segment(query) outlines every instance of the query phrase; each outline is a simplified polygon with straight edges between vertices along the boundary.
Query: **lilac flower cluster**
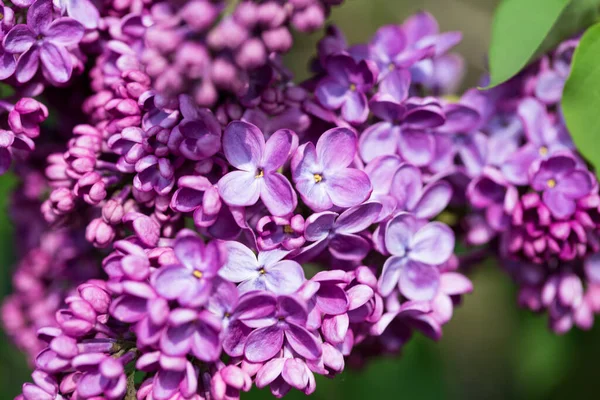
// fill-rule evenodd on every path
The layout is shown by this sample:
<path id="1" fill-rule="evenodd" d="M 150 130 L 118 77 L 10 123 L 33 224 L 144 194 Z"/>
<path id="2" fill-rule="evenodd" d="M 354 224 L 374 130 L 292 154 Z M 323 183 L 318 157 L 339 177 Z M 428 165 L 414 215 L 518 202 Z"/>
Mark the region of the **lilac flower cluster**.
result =
<path id="1" fill-rule="evenodd" d="M 576 152 L 558 107 L 565 79 L 569 71 L 569 65 L 577 40 L 571 40 L 560 45 L 553 55 L 544 58 L 510 81 L 482 95 L 470 99 L 491 116 L 487 122 L 464 136 L 460 142 L 460 173 L 466 174 L 470 181 L 466 189 L 468 201 L 475 212 L 466 221 L 468 241 L 473 244 L 484 244 L 498 237 L 496 248 L 501 261 L 520 286 L 519 303 L 535 311 L 548 310 L 550 327 L 558 333 L 564 333 L 574 325 L 584 329 L 591 328 L 595 313 L 599 312 L 597 263 L 600 201 L 597 178 Z"/>
<path id="2" fill-rule="evenodd" d="M 16 139 L 28 138 L 44 142 L 38 149 L 28 140 L 31 167 L 16 165 L 15 170 L 26 185 L 18 191 L 43 217 L 23 254 L 14 280 L 17 292 L 3 303 L 5 325 L 36 366 L 32 383 L 24 385 L 22 399 L 68 398 L 215 399 L 236 398 L 253 385 L 267 387 L 279 398 L 293 388 L 309 394 L 316 390 L 315 375 L 333 376 L 343 371 L 347 356 L 370 357 L 382 352 L 398 352 L 416 329 L 437 340 L 461 297 L 472 290 L 470 281 L 459 272 L 452 228 L 432 220 L 445 209 L 452 197 L 452 188 L 435 164 L 436 140 L 481 117 L 435 97 L 418 97 L 424 90 L 432 95 L 448 92 L 459 78 L 461 61 L 446 51 L 461 39 L 458 33 L 440 34 L 434 18 L 422 12 L 401 25 L 383 27 L 368 44 L 348 47 L 340 32 L 331 27 L 321 42 L 313 65 L 314 77 L 298 86 L 277 57 L 291 46 L 290 26 L 305 32 L 321 26 L 333 1 L 242 2 L 229 11 L 221 3 L 197 0 L 184 3 L 116 4 L 97 9 L 90 2 L 56 4 L 41 0 L 14 8 L 15 22 L 3 42 L 15 59 L 16 77 L 5 80 L 17 87 L 16 106 L 6 106 L 8 113 L 4 166 L 9 169 L 11 157 L 21 157 Z M 87 78 L 91 94 L 82 101 L 82 112 L 60 122 L 72 135 L 57 135 L 53 128 L 39 128 L 49 114 L 43 104 L 20 94 L 54 98 L 53 86 L 80 85 L 73 70 Z M 379 148 L 386 136 L 398 137 L 398 146 Z M 92 67 L 86 70 L 82 61 L 90 59 Z M 26 214 L 25 204 L 14 204 Z"/>
<path id="3" fill-rule="evenodd" d="M 281 397 L 294 388 L 310 395 L 316 389 L 316 374 L 331 377 L 343 371 L 348 357 L 359 362 L 384 353 L 398 353 L 416 331 L 437 341 L 463 295 L 473 288 L 461 270 L 466 260 L 455 254 L 456 239 L 493 249 L 521 286 L 521 301 L 534 310 L 549 309 L 552 329 L 562 333 L 574 324 L 588 328 L 600 306 L 600 279 L 597 236 L 600 204 L 597 181 L 573 147 L 556 106 L 575 42 L 571 41 L 509 83 L 487 92 L 468 91 L 456 102 L 444 96 L 457 90 L 463 70 L 462 58 L 448 51 L 462 39 L 459 32 L 441 33 L 434 17 L 422 11 L 399 25 L 384 26 L 366 43 L 349 46 L 338 28 L 328 27 L 311 64 L 312 78 L 297 84 L 279 57 L 293 46 L 290 29 L 306 32 L 320 28 L 336 0 L 242 1 L 231 7 L 220 1 L 114 1 L 98 5 L 86 0 L 18 0 L 3 9 L 3 81 L 15 89 L 1 104 L 7 118 L 0 120 L 0 173 L 11 169 L 23 181 L 14 196 L 12 214 L 21 239 L 13 293 L 3 304 L 2 317 L 6 330 L 37 368 L 18 399 L 235 399 L 255 385 Z M 444 224 L 456 207 L 469 210 L 455 226 Z M 78 107 L 64 100 L 66 85 Z M 52 105 L 60 120 L 52 117 L 44 104 Z"/>

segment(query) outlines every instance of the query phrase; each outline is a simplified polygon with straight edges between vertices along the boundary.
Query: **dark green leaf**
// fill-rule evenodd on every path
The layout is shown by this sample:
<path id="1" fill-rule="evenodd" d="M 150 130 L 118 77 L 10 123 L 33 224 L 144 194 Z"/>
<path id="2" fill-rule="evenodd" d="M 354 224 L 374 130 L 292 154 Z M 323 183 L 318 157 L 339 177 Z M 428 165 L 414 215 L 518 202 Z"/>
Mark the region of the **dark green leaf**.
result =
<path id="1" fill-rule="evenodd" d="M 600 24 L 596 24 L 585 32 L 574 54 L 571 73 L 566 83 L 562 99 L 562 108 L 567 126 L 578 149 L 594 166 L 598 174 L 600 166 L 600 153 L 597 146 L 600 134 Z"/>

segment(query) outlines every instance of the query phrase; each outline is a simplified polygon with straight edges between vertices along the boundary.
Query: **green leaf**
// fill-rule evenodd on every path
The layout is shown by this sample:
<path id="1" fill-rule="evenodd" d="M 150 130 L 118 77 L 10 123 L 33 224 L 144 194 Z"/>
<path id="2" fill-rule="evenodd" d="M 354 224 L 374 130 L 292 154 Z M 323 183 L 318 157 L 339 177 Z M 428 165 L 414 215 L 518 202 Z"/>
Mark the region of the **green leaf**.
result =
<path id="1" fill-rule="evenodd" d="M 597 175 L 600 168 L 600 152 L 598 146 L 600 124 L 600 24 L 596 24 L 586 31 L 574 53 L 570 76 L 565 85 L 562 100 L 562 108 L 566 123 L 575 144 L 580 152 L 595 168 Z"/>
<path id="2" fill-rule="evenodd" d="M 520 71 L 534 55 L 563 11 L 569 4 L 571 0 L 503 0 L 496 9 L 492 26 L 492 34 L 489 55 L 490 81 L 489 88 L 507 80 Z"/>

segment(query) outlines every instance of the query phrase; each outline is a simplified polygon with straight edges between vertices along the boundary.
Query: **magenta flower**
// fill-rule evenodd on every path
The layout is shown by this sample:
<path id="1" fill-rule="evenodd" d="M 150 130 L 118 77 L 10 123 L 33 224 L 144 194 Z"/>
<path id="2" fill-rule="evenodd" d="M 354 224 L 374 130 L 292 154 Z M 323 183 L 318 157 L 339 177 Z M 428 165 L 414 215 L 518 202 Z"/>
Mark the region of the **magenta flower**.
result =
<path id="1" fill-rule="evenodd" d="M 401 213 L 387 223 L 385 234 L 385 246 L 392 256 L 386 260 L 378 283 L 379 291 L 384 296 L 388 296 L 397 285 L 402 294 L 412 300 L 430 300 L 436 295 L 439 285 L 439 270 L 437 266 L 447 261 L 453 253 L 455 241 L 453 232 L 449 227 L 439 222 L 424 223 L 410 213 Z"/>
<path id="2" fill-rule="evenodd" d="M 185 236 L 175 240 L 174 252 L 180 264 L 161 267 L 152 277 L 152 282 L 158 294 L 168 300 L 178 300 L 182 306 L 195 307 L 205 304 L 211 294 L 213 281 L 226 258 L 226 254 L 215 240 L 205 245 L 197 236 Z"/>
<path id="3" fill-rule="evenodd" d="M 335 206 L 346 208 L 362 203 L 369 197 L 372 190 L 372 186 L 366 173 L 360 170 L 349 167 L 353 162 L 357 149 L 357 139 L 355 133 L 346 128 L 334 128 L 325 132 L 319 139 L 316 146 L 311 141 L 298 148 L 292 159 L 291 165 L 293 181 L 303 201 L 314 211 L 323 211 L 328 210 Z"/>
<path id="4" fill-rule="evenodd" d="M 256 226 L 257 236 L 257 244 L 260 250 L 272 250 L 281 247 L 286 250 L 293 250 L 299 248 L 305 243 L 304 232 L 305 221 L 302 215 L 298 214 L 291 217 L 264 216 L 258 221 Z"/>
<path id="5" fill-rule="evenodd" d="M 328 109 L 335 110 L 341 108 L 342 117 L 348 122 L 358 124 L 363 122 L 367 119 L 369 111 L 368 102 L 366 94 L 368 93 L 375 83 L 377 74 L 375 66 L 364 60 L 357 63 L 351 56 L 344 54 L 329 56 L 325 63 L 325 68 L 327 72 L 327 76 L 320 81 L 315 91 L 315 95 L 321 104 Z"/>
<path id="6" fill-rule="evenodd" d="M 16 25 L 10 30 L 4 39 L 5 50 L 14 54 L 20 54 L 16 67 L 16 80 L 22 83 L 27 82 L 33 78 L 41 62 L 43 75 L 52 82 L 65 84 L 70 78 L 74 67 L 68 47 L 76 45 L 81 41 L 84 33 L 84 26 L 72 18 L 64 17 L 53 20 L 53 5 L 51 0 L 37 0 L 27 11 L 27 25 L 22 24 Z"/>
<path id="7" fill-rule="evenodd" d="M 278 294 L 292 294 L 305 282 L 304 272 L 300 264 L 295 261 L 282 259 L 290 252 L 282 250 L 275 250 L 260 252 L 257 257 L 249 248 L 238 242 L 229 241 L 224 244 L 227 252 L 227 261 L 219 272 L 220 276 L 232 282 L 239 283 L 238 290 L 242 293 L 258 290 L 266 290 Z"/>
<path id="8" fill-rule="evenodd" d="M 593 187 L 594 181 L 589 171 L 578 166 L 576 161 L 572 156 L 566 155 L 556 155 L 542 162 L 538 171 L 531 177 L 531 185 L 533 189 L 542 192 L 543 201 L 547 205 L 554 217 L 561 219 L 570 217 L 576 210 L 576 200 L 580 199 L 589 194 Z"/>
<path id="9" fill-rule="evenodd" d="M 258 371 L 256 377 L 256 387 L 261 388 L 269 385 L 272 393 L 276 396 L 282 396 L 292 388 L 295 388 L 302 391 L 307 395 L 312 394 L 316 388 L 316 382 L 313 373 L 307 364 L 301 359 L 293 358 L 291 350 L 286 352 L 291 354 L 286 354 L 282 357 L 274 358 L 263 365 Z"/>
<path id="10" fill-rule="evenodd" d="M 272 215 L 283 216 L 292 212 L 297 204 L 297 197 L 289 181 L 277 170 L 284 165 L 288 159 L 295 140 L 295 134 L 288 130 L 280 130 L 274 133 L 266 143 L 262 132 L 254 125 L 240 121 L 236 121 L 229 124 L 225 130 L 223 137 L 223 148 L 226 158 L 232 166 L 238 169 L 227 174 L 218 183 L 219 192 L 223 201 L 232 206 L 249 206 L 255 204 L 260 198 Z"/>
<path id="11" fill-rule="evenodd" d="M 79 379 L 77 387 L 77 394 L 83 398 L 87 398 L 104 395 L 109 399 L 117 399 L 122 397 L 125 393 L 127 389 L 127 383 L 124 368 L 123 366 L 134 358 L 134 354 L 130 352 L 119 358 L 115 358 L 103 353 L 92 353 L 82 354 L 74 358 L 72 362 L 73 367 L 84 372 Z"/>
<path id="12" fill-rule="evenodd" d="M 301 356 L 309 360 L 317 360 L 322 354 L 321 346 L 316 337 L 304 328 L 308 316 L 306 306 L 295 297 L 287 296 L 278 296 L 275 311 L 267 318 L 263 318 L 260 327 L 252 332 L 247 338 L 244 349 L 244 355 L 247 360 L 254 363 L 265 362 L 277 355 L 286 341 L 293 350 Z"/>

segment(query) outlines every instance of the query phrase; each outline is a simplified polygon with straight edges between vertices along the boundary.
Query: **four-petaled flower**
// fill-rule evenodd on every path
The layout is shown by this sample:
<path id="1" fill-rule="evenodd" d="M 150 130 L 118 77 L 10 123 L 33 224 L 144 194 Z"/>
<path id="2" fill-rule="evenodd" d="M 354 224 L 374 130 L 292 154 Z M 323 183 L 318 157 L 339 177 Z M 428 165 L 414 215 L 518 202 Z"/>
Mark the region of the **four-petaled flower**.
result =
<path id="1" fill-rule="evenodd" d="M 296 208 L 297 202 L 296 194 L 287 178 L 276 171 L 284 165 L 297 141 L 296 135 L 291 130 L 278 130 L 265 142 L 263 133 L 254 125 L 241 121 L 234 121 L 226 127 L 223 137 L 223 148 L 225 156 L 231 165 L 239 170 L 226 174 L 218 183 L 218 189 L 223 201 L 232 206 L 250 206 L 256 203 L 259 197 L 272 215 L 283 216 L 289 214 Z"/>

